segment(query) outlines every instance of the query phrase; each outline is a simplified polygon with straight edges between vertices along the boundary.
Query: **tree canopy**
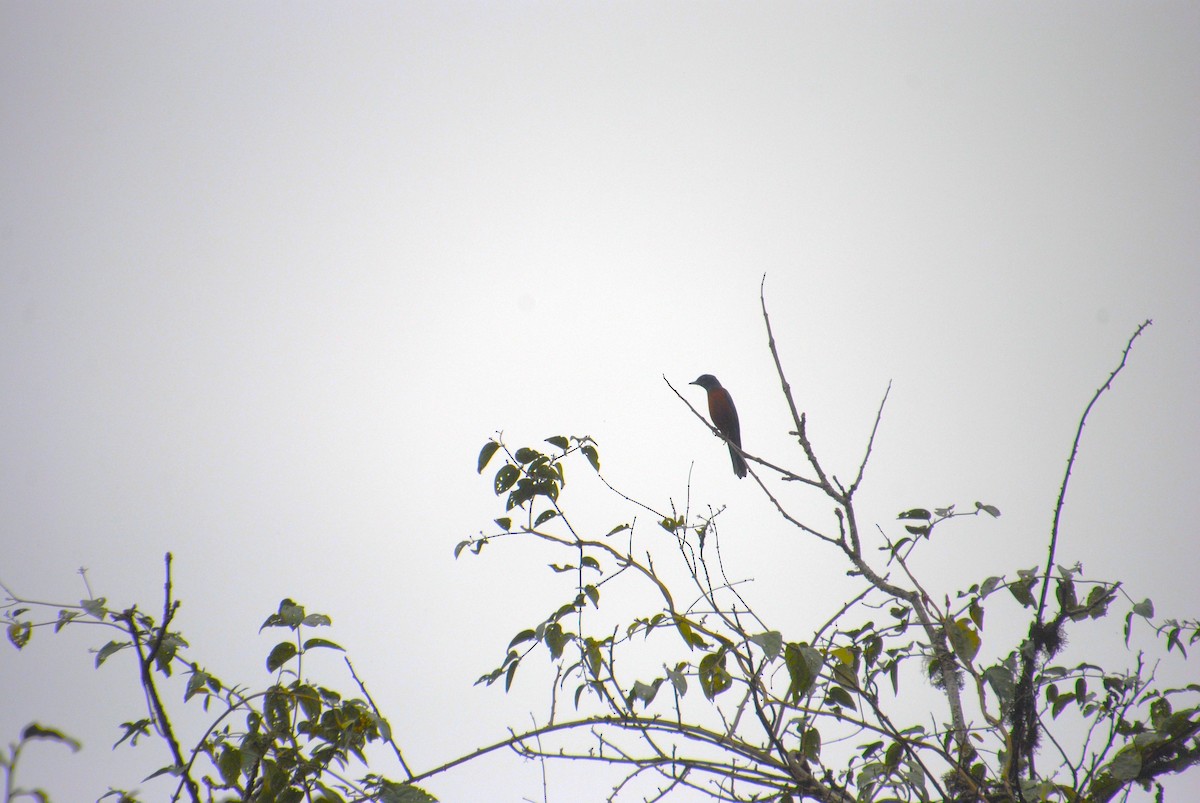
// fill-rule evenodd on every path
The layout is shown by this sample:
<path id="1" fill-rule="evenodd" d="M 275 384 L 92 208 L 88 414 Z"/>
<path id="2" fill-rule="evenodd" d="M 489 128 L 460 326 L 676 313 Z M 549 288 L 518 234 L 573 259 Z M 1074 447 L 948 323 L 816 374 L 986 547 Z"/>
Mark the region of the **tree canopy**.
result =
<path id="1" fill-rule="evenodd" d="M 820 599 L 796 589 L 822 623 L 808 633 L 778 625 L 722 560 L 725 509 L 687 500 L 664 508 L 618 488 L 601 470 L 600 446 L 591 437 L 558 435 L 520 446 L 498 434 L 484 442 L 475 469 L 488 477 L 500 509 L 488 527 L 453 546 L 457 558 L 481 560 L 517 541 L 533 543 L 559 600 L 535 620 L 517 623 L 477 682 L 505 692 L 524 679 L 531 662 L 550 667 L 545 710 L 533 723 L 433 767 L 415 767 L 347 656 L 349 691 L 309 676 L 306 655 L 344 649 L 328 635 L 332 619 L 285 598 L 259 628 L 280 635 L 264 659 L 270 683 L 230 682 L 200 658 L 173 624 L 179 605 L 166 555 L 163 599 L 153 606 L 114 607 L 97 595 L 72 605 L 32 601 L 5 585 L 8 642 L 19 651 L 41 630 L 100 624 L 109 638 L 96 649 L 95 664 L 123 660 L 147 698 L 144 718 L 122 724 L 118 745 L 161 739 L 173 760 L 146 775 L 172 778 L 174 801 L 384 801 L 391 803 L 430 801 L 426 781 L 500 749 L 542 762 L 602 763 L 621 769 L 621 781 L 595 798 L 667 800 L 686 795 L 724 801 L 950 801 L 1106 803 L 1141 789 L 1161 791 L 1164 776 L 1191 771 L 1200 758 L 1200 685 L 1172 686 L 1156 680 L 1159 660 L 1185 660 L 1200 636 L 1197 620 L 1156 620 L 1153 604 L 1114 581 L 1091 578 L 1061 553 L 1062 514 L 1085 425 L 1124 367 L 1148 320 L 1132 334 L 1117 365 L 1082 409 L 1039 564 L 1000 567 L 987 577 L 924 577 L 913 557 L 942 548 L 957 527 L 1002 527 L 1001 510 L 987 501 L 914 502 L 887 522 L 864 522 L 856 505 L 889 396 L 886 389 L 853 476 L 839 477 L 824 464 L 791 391 L 764 302 L 761 311 L 797 451 L 786 466 L 739 448 L 764 504 L 799 539 L 837 556 L 855 589 L 844 598 Z M 21 755 L 39 741 L 78 747 L 66 730 L 32 722 L 1 759 L 7 800 L 46 795 L 16 779 Z M 1129 649 L 1125 663 L 1099 658 L 1062 660 L 1071 635 L 1096 622 L 1118 631 Z M 578 507 L 570 494 L 578 476 L 597 476 L 619 513 Z M 177 728 L 179 706 L 202 706 L 209 724 L 195 733 Z M 664 377 L 682 405 L 718 438 L 723 435 Z M 163 693 L 164 680 L 179 674 L 187 680 L 181 701 Z M 105 796 L 132 802 L 136 793 L 114 788 Z M 999 620 L 1018 638 L 992 635 Z"/>

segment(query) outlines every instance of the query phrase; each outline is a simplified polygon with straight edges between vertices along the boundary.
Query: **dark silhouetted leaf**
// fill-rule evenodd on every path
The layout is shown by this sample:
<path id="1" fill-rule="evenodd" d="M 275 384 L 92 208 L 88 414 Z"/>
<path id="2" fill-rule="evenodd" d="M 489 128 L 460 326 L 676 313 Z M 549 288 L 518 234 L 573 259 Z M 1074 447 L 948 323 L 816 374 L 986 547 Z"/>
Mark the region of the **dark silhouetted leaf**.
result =
<path id="1" fill-rule="evenodd" d="M 291 659 L 296 656 L 297 652 L 295 644 L 291 642 L 279 642 L 271 651 L 267 659 L 266 664 L 268 671 L 274 672 Z"/>
<path id="2" fill-rule="evenodd" d="M 477 468 L 477 473 L 481 473 L 494 455 L 500 448 L 500 443 L 489 439 L 483 446 L 479 454 Z"/>
<path id="3" fill-rule="evenodd" d="M 975 504 L 976 509 L 987 513 L 993 517 L 1000 517 L 1001 513 L 997 507 L 987 504 L 983 504 L 977 501 Z"/>
<path id="4" fill-rule="evenodd" d="M 29 723 L 21 733 L 22 740 L 45 740 L 58 742 L 67 745 L 73 752 L 77 752 L 81 747 L 81 743 L 77 740 L 56 729 L 43 726 L 37 723 Z"/>
<path id="5" fill-rule="evenodd" d="M 927 510 L 918 508 L 905 511 L 899 514 L 897 518 L 901 519 L 931 520 L 931 513 Z"/>
<path id="6" fill-rule="evenodd" d="M 547 625 L 543 635 L 543 641 L 550 651 L 552 660 L 558 660 L 562 655 L 566 646 L 569 642 L 571 637 L 570 634 L 564 632 L 561 626 L 556 622 Z"/>
<path id="7" fill-rule="evenodd" d="M 536 639 L 537 637 L 535 632 L 531 629 L 527 629 L 520 632 L 513 638 L 508 646 L 509 649 L 519 644 Z"/>
<path id="8" fill-rule="evenodd" d="M 523 465 L 532 463 L 540 458 L 544 457 L 541 452 L 527 447 L 522 447 L 515 452 L 514 457 L 518 463 Z"/>
<path id="9" fill-rule="evenodd" d="M 829 686 L 826 698 L 826 704 L 831 706 L 842 707 L 856 710 L 856 706 L 850 693 L 844 688 L 840 686 Z"/>
<path id="10" fill-rule="evenodd" d="M 494 490 L 496 495 L 500 495 L 507 491 L 516 483 L 520 476 L 520 473 L 517 467 L 511 464 L 505 464 L 496 474 L 494 480 Z"/>
<path id="11" fill-rule="evenodd" d="M 580 449 L 594 469 L 598 472 L 600 469 L 600 462 L 597 449 L 591 445 L 584 445 Z"/>
<path id="12" fill-rule="evenodd" d="M 305 641 L 303 645 L 304 650 L 319 648 L 327 648 L 345 652 L 344 648 L 334 642 L 320 638 L 312 638 Z"/>

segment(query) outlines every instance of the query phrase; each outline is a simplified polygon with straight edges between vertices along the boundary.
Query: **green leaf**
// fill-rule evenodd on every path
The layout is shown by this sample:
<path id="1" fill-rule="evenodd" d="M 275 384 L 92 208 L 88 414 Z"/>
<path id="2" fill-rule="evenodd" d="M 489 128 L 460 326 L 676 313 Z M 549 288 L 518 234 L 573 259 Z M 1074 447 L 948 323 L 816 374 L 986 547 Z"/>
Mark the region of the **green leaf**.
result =
<path id="1" fill-rule="evenodd" d="M 849 692 L 840 686 L 830 686 L 827 691 L 826 704 L 832 707 L 845 707 L 853 710 L 857 710 L 853 699 Z"/>
<path id="2" fill-rule="evenodd" d="M 925 509 L 921 509 L 917 508 L 901 512 L 897 518 L 902 519 L 931 520 L 931 515 L 929 511 Z"/>
<path id="3" fill-rule="evenodd" d="M 1055 590 L 1056 597 L 1062 609 L 1069 612 L 1075 608 L 1078 603 L 1074 583 L 1069 579 L 1064 579 L 1057 582 Z"/>
<path id="4" fill-rule="evenodd" d="M 98 668 L 106 659 L 120 650 L 131 646 L 131 642 L 124 642 L 110 641 L 97 652 L 97 656 L 94 664 Z"/>
<path id="5" fill-rule="evenodd" d="M 81 600 L 80 605 L 87 614 L 99 620 L 104 620 L 106 613 L 106 598 L 101 597 L 94 599 Z"/>
<path id="6" fill-rule="evenodd" d="M 879 636 L 873 635 L 866 638 L 863 654 L 864 663 L 869 667 L 874 666 L 882 652 L 883 648 L 883 641 Z"/>
<path id="7" fill-rule="evenodd" d="M 790 680 L 787 696 L 791 701 L 795 702 L 809 693 L 825 661 L 819 652 L 806 644 L 788 643 L 784 649 L 784 655 L 785 665 L 788 671 Z"/>
<path id="8" fill-rule="evenodd" d="M 303 606 L 299 605 L 289 598 L 284 598 L 279 604 L 278 611 L 268 617 L 260 628 L 260 632 L 267 627 L 285 627 L 296 630 L 304 621 L 305 615 Z"/>
<path id="9" fill-rule="evenodd" d="M 319 613 L 314 613 L 306 616 L 302 619 L 302 624 L 307 627 L 332 626 L 332 619 L 327 615 Z"/>
<path id="10" fill-rule="evenodd" d="M 1137 778 L 1141 771 L 1142 763 L 1141 755 L 1134 745 L 1128 745 L 1120 750 L 1109 765 L 1109 770 L 1114 777 L 1122 781 L 1129 781 Z"/>
<path id="11" fill-rule="evenodd" d="M 172 765 L 164 766 L 144 778 L 143 781 L 144 782 L 159 776 L 168 775 L 175 777 L 179 777 L 182 772 L 182 768 L 178 765 Z"/>
<path id="12" fill-rule="evenodd" d="M 903 755 L 904 746 L 902 742 L 897 741 L 891 743 L 885 752 L 884 764 L 890 769 L 893 770 L 899 766 L 900 760 Z"/>
<path id="13" fill-rule="evenodd" d="M 688 687 L 688 683 L 686 675 L 684 671 L 687 665 L 685 662 L 679 662 L 674 669 L 669 668 L 665 668 L 667 675 L 675 689 L 676 693 L 681 697 L 685 695 Z"/>
<path id="14" fill-rule="evenodd" d="M 481 474 L 484 469 L 494 455 L 500 449 L 500 444 L 493 440 L 489 440 L 484 445 L 479 454 L 477 468 L 477 473 Z"/>
<path id="15" fill-rule="evenodd" d="M 304 650 L 316 648 L 328 648 L 340 651 L 345 652 L 345 649 L 339 645 L 329 640 L 318 638 L 312 638 L 305 641 L 303 645 Z"/>
<path id="16" fill-rule="evenodd" d="M 783 642 L 782 635 L 779 631 L 768 631 L 763 633 L 751 636 L 749 640 L 760 647 L 768 660 L 772 660 L 779 655 L 782 649 Z"/>
<path id="17" fill-rule="evenodd" d="M 1032 578 L 1028 578 L 1020 581 L 1009 584 L 1008 589 L 1013 596 L 1022 606 L 1027 608 L 1032 607 L 1036 604 L 1032 593 L 1032 589 L 1037 580 Z"/>
<path id="18" fill-rule="evenodd" d="M 271 651 L 267 659 L 266 665 L 269 672 L 274 672 L 297 655 L 297 650 L 295 644 L 291 642 L 284 641 L 277 644 Z"/>
<path id="19" fill-rule="evenodd" d="M 631 525 L 624 523 L 616 526 L 606 533 L 606 537 L 611 536 L 619 532 L 626 530 L 631 529 Z"/>
<path id="20" fill-rule="evenodd" d="M 1051 708 L 1052 719 L 1055 719 L 1067 705 L 1076 700 L 1074 692 L 1069 692 L 1058 695 L 1053 702 Z"/>
<path id="21" fill-rule="evenodd" d="M 150 735 L 152 723 L 150 719 L 144 719 L 134 722 L 126 722 L 120 725 L 124 730 L 124 734 L 113 746 L 114 749 L 128 739 L 132 747 L 137 745 L 138 738 Z"/>
<path id="22" fill-rule="evenodd" d="M 598 560 L 591 556 L 584 556 L 581 560 L 580 564 L 581 568 L 591 568 L 600 571 L 600 565 Z"/>
<path id="23" fill-rule="evenodd" d="M 1148 597 L 1142 601 L 1133 605 L 1132 609 L 1134 613 L 1146 619 L 1151 619 L 1154 615 L 1154 607 L 1152 602 Z"/>
<path id="24" fill-rule="evenodd" d="M 978 653 L 981 644 L 981 640 L 969 619 L 960 619 L 953 622 L 951 627 L 947 628 L 952 647 L 957 655 L 966 663 L 970 663 Z"/>
<path id="25" fill-rule="evenodd" d="M 82 744 L 77 740 L 66 735 L 60 730 L 43 726 L 36 723 L 29 723 L 21 733 L 21 740 L 42 740 L 55 741 L 67 745 L 74 752 L 78 752 Z"/>
<path id="26" fill-rule="evenodd" d="M 583 445 L 580 450 L 591 464 L 595 471 L 599 472 L 600 468 L 600 462 L 597 449 L 591 445 Z"/>
<path id="27" fill-rule="evenodd" d="M 984 678 L 994 690 L 1002 705 L 1006 710 L 1014 698 L 1015 690 L 1015 685 L 1012 672 L 1001 664 L 986 669 L 983 674 Z"/>
<path id="28" fill-rule="evenodd" d="M 508 692 L 511 687 L 515 673 L 520 662 L 519 660 L 514 660 L 509 666 L 505 674 L 505 691 Z"/>
<path id="29" fill-rule="evenodd" d="M 58 618 L 55 625 L 55 633 L 59 632 L 64 627 L 72 621 L 82 615 L 80 612 L 62 609 L 59 612 Z"/>
<path id="30" fill-rule="evenodd" d="M 968 611 L 970 617 L 977 629 L 982 630 L 984 618 L 984 612 L 979 603 L 978 597 L 971 601 Z"/>
<path id="31" fill-rule="evenodd" d="M 987 513 L 997 519 L 1001 514 L 997 507 L 987 504 L 981 504 L 978 500 L 975 504 L 976 509 Z"/>
<path id="32" fill-rule="evenodd" d="M 517 462 L 523 465 L 532 463 L 539 458 L 545 457 L 542 453 L 536 450 L 526 447 L 520 447 L 513 456 Z"/>
<path id="33" fill-rule="evenodd" d="M 496 495 L 502 494 L 509 490 L 517 481 L 520 477 L 520 473 L 517 467 L 511 464 L 505 464 L 496 474 L 494 480 L 494 491 Z"/>
<path id="34" fill-rule="evenodd" d="M 535 631 L 531 629 L 527 629 L 518 633 L 510 642 L 507 649 L 510 649 L 517 645 L 527 641 L 536 640 L 537 638 Z"/>
<path id="35" fill-rule="evenodd" d="M 538 516 L 535 521 L 534 526 L 537 527 L 550 520 L 556 517 L 558 514 L 554 509 L 547 509 Z"/>
<path id="36" fill-rule="evenodd" d="M 584 646 L 584 655 L 588 670 L 594 679 L 599 679 L 601 671 L 605 666 L 601 649 L 602 642 L 591 638 L 586 638 Z"/>
<path id="37" fill-rule="evenodd" d="M 556 622 L 546 625 L 543 635 L 543 641 L 550 651 L 552 660 L 559 660 L 563 654 L 565 647 L 569 642 L 571 638 L 571 634 L 564 632 L 562 626 Z"/>
<path id="38" fill-rule="evenodd" d="M 436 798 L 418 787 L 405 784 L 398 784 L 384 779 L 381 783 L 377 798 L 380 803 L 439 803 Z"/>
<path id="39" fill-rule="evenodd" d="M 718 695 L 729 689 L 732 685 L 732 678 L 726 668 L 726 652 L 722 649 L 707 655 L 700 661 L 698 669 L 698 678 L 702 691 L 709 700 L 713 700 Z"/>
<path id="40" fill-rule="evenodd" d="M 596 586 L 588 584 L 584 588 L 584 592 L 592 603 L 593 607 L 598 608 L 598 603 L 600 596 L 600 594 Z"/>
<path id="41" fill-rule="evenodd" d="M 224 783 L 228 785 L 234 784 L 240 776 L 242 765 L 242 758 L 241 753 L 237 748 L 227 745 L 222 750 L 218 758 L 218 769 Z"/>
<path id="42" fill-rule="evenodd" d="M 705 648 L 707 644 L 702 637 L 695 633 L 689 621 L 685 617 L 679 616 L 675 616 L 674 622 L 678 631 L 685 642 L 691 648 Z"/>
<path id="43" fill-rule="evenodd" d="M 569 448 L 569 440 L 562 436 L 554 436 L 544 440 L 546 442 L 564 451 Z"/>
<path id="44" fill-rule="evenodd" d="M 7 635 L 10 642 L 19 650 L 23 648 L 31 639 L 32 631 L 32 627 L 31 623 L 25 622 L 12 622 L 7 629 Z"/>
<path id="45" fill-rule="evenodd" d="M 632 710 L 634 702 L 640 700 L 646 708 L 651 704 L 665 678 L 659 678 L 650 684 L 646 684 L 641 681 L 635 681 L 634 685 L 628 697 L 628 704 Z"/>
<path id="46" fill-rule="evenodd" d="M 810 727 L 804 731 L 801 742 L 801 752 L 803 756 L 811 761 L 815 761 L 819 760 L 822 741 L 820 732 L 814 727 Z"/>

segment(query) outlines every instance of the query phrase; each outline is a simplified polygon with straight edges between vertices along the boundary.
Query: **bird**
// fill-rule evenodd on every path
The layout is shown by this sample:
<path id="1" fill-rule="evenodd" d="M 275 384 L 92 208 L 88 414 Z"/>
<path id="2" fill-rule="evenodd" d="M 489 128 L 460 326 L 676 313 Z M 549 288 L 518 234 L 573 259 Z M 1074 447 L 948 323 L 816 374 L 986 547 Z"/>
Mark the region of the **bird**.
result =
<path id="1" fill-rule="evenodd" d="M 712 374 L 704 374 L 689 384 L 698 385 L 706 390 L 710 417 L 713 424 L 727 440 L 735 475 L 743 479 L 747 473 L 747 464 L 740 452 L 741 445 L 740 426 L 737 411 L 730 394 Z"/>

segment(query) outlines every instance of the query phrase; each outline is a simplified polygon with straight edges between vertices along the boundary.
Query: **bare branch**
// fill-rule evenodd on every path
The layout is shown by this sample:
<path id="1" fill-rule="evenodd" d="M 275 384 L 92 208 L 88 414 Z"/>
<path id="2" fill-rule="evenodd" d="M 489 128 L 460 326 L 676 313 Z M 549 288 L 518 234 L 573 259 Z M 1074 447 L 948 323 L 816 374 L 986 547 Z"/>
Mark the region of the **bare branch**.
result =
<path id="1" fill-rule="evenodd" d="M 1098 388 L 1087 405 L 1079 421 L 1056 504 L 1050 537 L 1047 561 L 1037 614 L 1037 623 L 1042 624 L 1043 620 L 1049 582 L 1055 559 L 1062 511 L 1069 481 L 1078 452 L 1083 430 L 1091 410 L 1102 394 L 1110 388 L 1113 381 L 1124 367 L 1134 342 L 1148 326 L 1152 325 L 1152 320 L 1148 319 L 1139 325 L 1127 342 L 1118 365 L 1110 374 L 1105 383 Z"/>

